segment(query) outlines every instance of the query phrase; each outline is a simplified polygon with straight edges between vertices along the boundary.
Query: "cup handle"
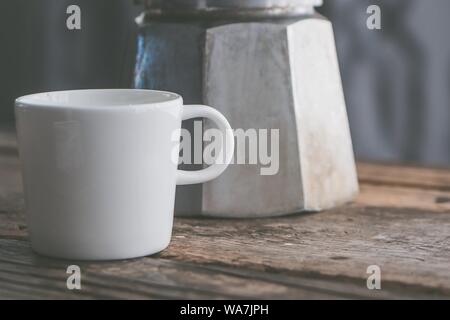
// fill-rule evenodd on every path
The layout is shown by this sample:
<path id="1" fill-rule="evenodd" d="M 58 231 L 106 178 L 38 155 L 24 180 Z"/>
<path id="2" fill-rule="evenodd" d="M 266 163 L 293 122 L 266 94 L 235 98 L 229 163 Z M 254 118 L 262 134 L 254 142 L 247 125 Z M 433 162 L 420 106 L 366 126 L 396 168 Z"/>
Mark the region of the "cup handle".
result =
<path id="1" fill-rule="evenodd" d="M 201 183 L 214 179 L 223 173 L 233 158 L 234 148 L 234 137 L 232 129 L 226 118 L 218 111 L 208 106 L 200 105 L 184 105 L 183 107 L 182 120 L 201 117 L 212 120 L 217 126 L 222 133 L 222 136 L 225 140 L 225 145 L 222 140 L 221 149 L 216 158 L 216 162 L 210 166 L 201 170 L 193 171 L 177 170 L 177 185 L 181 185 Z M 223 159 L 224 159 L 223 163 L 217 163 Z M 225 158 L 222 156 L 225 150 Z"/>

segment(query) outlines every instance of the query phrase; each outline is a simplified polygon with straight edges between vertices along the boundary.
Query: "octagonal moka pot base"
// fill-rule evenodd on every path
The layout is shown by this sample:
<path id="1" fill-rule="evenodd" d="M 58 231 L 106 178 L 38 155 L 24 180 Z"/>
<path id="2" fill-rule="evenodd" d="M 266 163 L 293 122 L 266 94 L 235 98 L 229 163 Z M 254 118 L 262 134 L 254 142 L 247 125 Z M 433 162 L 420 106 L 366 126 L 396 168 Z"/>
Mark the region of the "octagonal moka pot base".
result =
<path id="1" fill-rule="evenodd" d="M 261 169 L 268 165 L 232 164 L 219 178 L 201 185 L 177 187 L 175 213 L 178 217 L 198 215 L 216 217 L 269 217 L 305 211 L 318 211 L 334 207 L 352 200 L 359 192 L 353 151 L 331 22 L 314 12 L 314 5 L 319 1 L 286 0 L 281 3 L 292 2 L 296 7 L 276 6 L 277 1 L 244 1 L 233 3 L 242 9 L 234 8 L 232 0 L 225 8 L 219 5 L 227 1 L 216 0 L 213 8 L 194 6 L 202 1 L 188 1 L 192 6 L 179 8 L 176 1 L 165 1 L 166 8 L 157 2 L 149 3 L 147 11 L 137 19 L 140 26 L 135 81 L 135 87 L 173 91 L 182 95 L 186 103 L 200 103 L 212 106 L 224 114 L 234 129 L 279 129 L 279 169 L 276 175 L 261 175 Z M 192 131 L 194 125 L 190 122 L 183 125 Z M 198 169 L 199 165 L 189 165 L 188 169 Z"/>

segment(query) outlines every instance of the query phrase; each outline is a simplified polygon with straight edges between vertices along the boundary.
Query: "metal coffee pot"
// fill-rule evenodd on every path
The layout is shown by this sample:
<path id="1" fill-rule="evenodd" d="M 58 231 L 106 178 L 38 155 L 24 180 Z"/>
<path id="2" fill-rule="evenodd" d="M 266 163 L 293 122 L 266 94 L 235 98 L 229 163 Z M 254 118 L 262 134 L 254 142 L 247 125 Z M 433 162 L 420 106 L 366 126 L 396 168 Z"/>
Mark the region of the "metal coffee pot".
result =
<path id="1" fill-rule="evenodd" d="M 358 184 L 352 145 L 331 22 L 315 12 L 315 6 L 321 5 L 321 0 L 162 0 L 158 1 L 146 0 L 146 10 L 137 19 L 139 26 L 138 51 L 135 72 L 135 87 L 179 92 L 187 103 L 207 104 L 216 108 L 225 115 L 234 129 L 278 129 L 279 139 L 278 152 L 276 173 L 269 175 L 260 174 L 267 163 L 231 165 L 220 178 L 202 185 L 177 187 L 175 211 L 176 215 L 198 215 L 218 217 L 263 217 L 283 215 L 303 211 L 317 211 L 334 207 L 353 199 L 358 192 Z M 186 128 L 193 130 L 194 124 L 187 123 Z"/>

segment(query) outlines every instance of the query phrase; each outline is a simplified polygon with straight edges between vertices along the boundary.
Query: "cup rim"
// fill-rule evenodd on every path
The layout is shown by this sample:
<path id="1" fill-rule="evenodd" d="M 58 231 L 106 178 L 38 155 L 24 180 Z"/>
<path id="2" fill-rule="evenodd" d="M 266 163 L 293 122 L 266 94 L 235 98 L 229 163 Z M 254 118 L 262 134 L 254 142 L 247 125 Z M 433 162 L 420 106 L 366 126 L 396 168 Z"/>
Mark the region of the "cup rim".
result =
<path id="1" fill-rule="evenodd" d="M 135 107 L 140 107 L 170 104 L 182 99 L 181 95 L 167 91 L 144 89 L 78 89 L 74 90 L 68 90 L 41 92 L 26 95 L 16 98 L 15 107 L 25 107 L 23 106 L 63 109 L 78 109 L 82 110 L 103 109 L 129 109 Z M 100 103 L 94 101 L 90 102 L 69 101 L 71 95 L 102 95 L 105 97 L 109 95 L 111 96 L 128 95 L 129 99 L 127 97 L 113 101 Z M 101 100 L 101 97 L 97 96 L 97 99 Z"/>

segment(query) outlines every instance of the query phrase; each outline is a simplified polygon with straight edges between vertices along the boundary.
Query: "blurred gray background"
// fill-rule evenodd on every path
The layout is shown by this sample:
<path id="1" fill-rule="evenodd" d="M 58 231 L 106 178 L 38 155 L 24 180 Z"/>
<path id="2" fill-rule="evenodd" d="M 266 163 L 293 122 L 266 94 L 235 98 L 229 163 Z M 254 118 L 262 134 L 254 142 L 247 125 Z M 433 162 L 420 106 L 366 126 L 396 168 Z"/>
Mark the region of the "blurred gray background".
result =
<path id="1" fill-rule="evenodd" d="M 350 0 L 325 0 L 325 5 L 318 10 L 332 20 L 334 24 L 343 81 L 356 155 L 359 159 L 450 167 L 450 45 L 448 33 L 450 29 L 450 0 L 386 0 L 382 1 Z M 142 9 L 131 0 L 0 0 L 0 125 L 14 124 L 13 103 L 15 97 L 32 92 L 82 88 L 131 87 L 136 43 L 136 27 L 134 19 Z M 78 4 L 82 9 L 82 31 L 70 31 L 65 28 L 66 9 L 69 4 Z M 371 4 L 378 4 L 382 11 L 382 30 L 370 30 L 366 29 L 367 7 Z"/>

